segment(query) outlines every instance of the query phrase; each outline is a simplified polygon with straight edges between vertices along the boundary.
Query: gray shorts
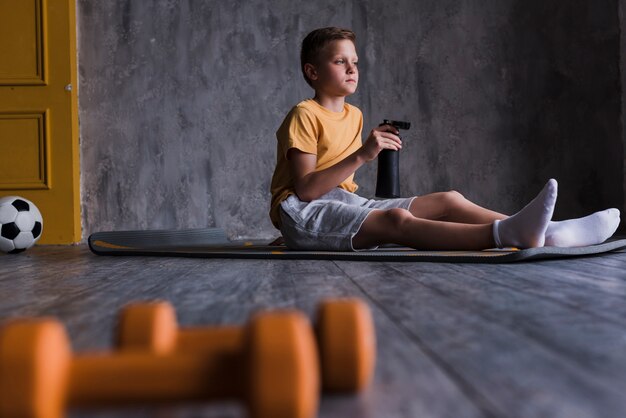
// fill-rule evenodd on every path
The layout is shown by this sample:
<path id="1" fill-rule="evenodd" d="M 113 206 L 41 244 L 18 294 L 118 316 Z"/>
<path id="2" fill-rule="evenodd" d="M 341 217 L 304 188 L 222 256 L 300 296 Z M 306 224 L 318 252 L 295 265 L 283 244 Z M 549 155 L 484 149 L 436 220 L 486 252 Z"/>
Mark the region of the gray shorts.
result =
<path id="1" fill-rule="evenodd" d="M 339 188 L 335 188 L 319 198 L 310 202 L 303 202 L 295 195 L 291 195 L 281 203 L 281 232 L 288 247 L 293 249 L 339 251 L 356 251 L 352 244 L 352 239 L 359 231 L 363 222 L 372 210 L 398 208 L 408 209 L 414 197 L 379 200 L 367 199 Z"/>

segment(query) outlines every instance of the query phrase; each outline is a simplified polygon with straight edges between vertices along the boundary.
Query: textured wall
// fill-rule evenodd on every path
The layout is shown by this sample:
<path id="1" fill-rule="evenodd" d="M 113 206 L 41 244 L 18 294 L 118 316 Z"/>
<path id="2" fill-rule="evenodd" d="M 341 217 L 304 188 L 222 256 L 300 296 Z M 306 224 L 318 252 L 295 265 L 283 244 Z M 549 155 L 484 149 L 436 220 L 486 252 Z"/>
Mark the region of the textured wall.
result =
<path id="1" fill-rule="evenodd" d="M 231 237 L 269 237 L 276 234 L 268 219 L 269 185 L 275 161 L 275 131 L 291 106 L 313 94 L 299 74 L 299 45 L 304 35 L 316 27 L 333 25 L 353 28 L 357 34 L 362 75 L 358 92 L 347 100 L 363 109 L 366 132 L 386 117 L 412 121 L 401 156 L 402 191 L 405 196 L 455 188 L 476 202 L 504 212 L 514 212 L 530 199 L 550 176 L 559 179 L 561 188 L 556 218 L 579 216 L 596 209 L 623 204 L 623 150 L 620 127 L 619 21 L 617 0 L 528 2 L 517 0 L 462 1 L 456 0 L 403 0 L 392 3 L 383 0 L 294 2 L 287 0 L 254 0 L 239 2 L 186 0 L 106 1 L 78 0 L 81 147 L 84 234 L 107 229 L 223 227 Z M 373 196 L 376 166 L 374 162 L 356 172 L 361 195 Z"/>

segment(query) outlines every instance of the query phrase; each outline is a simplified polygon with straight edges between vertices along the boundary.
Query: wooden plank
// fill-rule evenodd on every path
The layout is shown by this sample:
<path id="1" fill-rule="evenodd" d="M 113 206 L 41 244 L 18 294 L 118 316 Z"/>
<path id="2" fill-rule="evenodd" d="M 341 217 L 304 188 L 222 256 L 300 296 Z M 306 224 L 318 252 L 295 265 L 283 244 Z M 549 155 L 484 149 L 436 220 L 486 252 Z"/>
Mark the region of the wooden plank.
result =
<path id="1" fill-rule="evenodd" d="M 465 265 L 454 269 L 461 274 L 470 274 L 475 277 L 509 288 L 589 314 L 599 320 L 622 325 L 626 324 L 626 305 L 624 301 L 626 297 L 626 281 L 612 278 L 603 274 L 599 276 L 597 271 L 593 272 L 585 271 L 585 266 L 577 261 L 573 261 L 547 265 L 532 263 L 510 266 L 495 265 L 487 268 L 474 265 Z"/>
<path id="2" fill-rule="evenodd" d="M 623 325 L 601 320 L 575 307 L 568 306 L 511 288 L 508 284 L 506 268 L 496 266 L 490 281 L 484 279 L 484 275 L 477 275 L 476 270 L 459 265 L 449 266 L 455 274 L 451 274 L 448 280 L 435 279 L 434 276 L 416 278 L 419 282 L 433 287 L 452 296 L 469 309 L 479 312 L 486 320 L 498 322 L 532 339 L 543 346 L 559 354 L 563 359 L 586 369 L 595 376 L 600 374 L 604 381 L 611 382 L 619 387 L 626 386 L 626 340 L 623 336 L 625 330 Z M 551 271 L 544 278 L 547 284 L 555 272 Z M 531 264 L 525 269 L 540 268 Z M 404 270 L 403 266 L 398 266 L 398 270 Z"/>
<path id="3" fill-rule="evenodd" d="M 78 349 L 108 347 L 112 337 L 112 328 L 117 310 L 124 304 L 134 299 L 140 298 L 152 288 L 166 285 L 167 281 L 155 280 L 163 272 L 168 272 L 174 276 L 185 272 L 193 264 L 189 262 L 175 263 L 171 260 L 154 259 L 115 263 L 114 260 L 99 260 L 84 252 L 73 254 L 56 265 L 48 262 L 44 266 L 34 262 L 31 274 L 8 285 L 2 281 L 3 295 L 9 294 L 10 303 L 1 303 L 0 314 L 4 317 L 31 316 L 56 316 L 65 323 L 74 345 Z"/>
<path id="4" fill-rule="evenodd" d="M 59 249 L 64 247 L 56 246 L 49 246 L 43 247 L 37 246 L 22 253 L 14 254 L 8 254 L 0 252 L 0 282 L 4 280 L 15 280 L 19 271 L 31 267 L 33 259 L 41 260 L 57 256 L 60 254 Z"/>
<path id="5" fill-rule="evenodd" d="M 47 251 L 40 252 L 37 247 L 26 254 L 19 254 L 14 257 L 7 256 L 8 263 L 0 263 L 1 268 L 0 273 L 0 284 L 3 290 L 0 294 L 0 315 L 7 316 L 10 312 L 11 316 L 41 314 L 37 308 L 46 302 L 46 300 L 50 301 L 61 297 L 63 282 L 56 279 L 70 274 L 74 270 L 85 271 L 90 259 L 80 256 L 81 252 L 73 247 L 68 247 L 69 251 L 64 254 L 57 253 L 51 258 Z M 37 305 L 33 304 L 33 299 L 37 300 Z"/>
<path id="6" fill-rule="evenodd" d="M 584 258 L 579 261 L 586 266 L 590 270 L 601 272 L 605 275 L 621 281 L 626 281 L 626 252 L 619 255 L 608 255 L 605 257 L 594 257 Z"/>
<path id="7" fill-rule="evenodd" d="M 541 303 L 530 297 L 462 273 L 462 266 L 446 265 L 419 266 L 400 263 L 346 263 L 340 263 L 341 268 L 418 343 L 429 356 L 474 397 L 476 402 L 486 405 L 498 417 L 520 416 L 525 417 L 596 417 L 619 416 L 626 408 L 624 376 L 626 369 L 626 356 L 623 348 L 623 330 L 594 323 L 585 316 L 551 303 Z"/>

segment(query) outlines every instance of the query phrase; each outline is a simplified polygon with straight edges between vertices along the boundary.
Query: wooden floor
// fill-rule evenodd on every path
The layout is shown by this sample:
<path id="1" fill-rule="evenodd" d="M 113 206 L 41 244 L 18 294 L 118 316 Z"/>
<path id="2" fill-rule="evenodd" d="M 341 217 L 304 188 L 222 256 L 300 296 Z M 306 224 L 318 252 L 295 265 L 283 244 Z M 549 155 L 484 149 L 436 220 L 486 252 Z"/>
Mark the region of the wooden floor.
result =
<path id="1" fill-rule="evenodd" d="M 536 417 L 563 418 L 590 417 L 626 417 L 626 253 L 615 253 L 597 257 L 503 265 L 310 261 L 222 260 L 173 258 L 105 257 L 92 255 L 86 247 L 38 247 L 16 256 L 0 254 L 0 318 L 53 315 L 65 322 L 76 351 L 110 348 L 116 311 L 129 301 L 167 299 L 175 305 L 181 325 L 243 323 L 253 309 L 271 307 L 298 307 L 311 315 L 318 300 L 331 296 L 359 296 L 369 303 L 374 313 L 378 342 L 378 364 L 373 385 L 360 396 L 323 397 L 320 407 L 320 418 Z M 244 411 L 235 404 L 72 411 L 69 417 L 245 417 Z"/>

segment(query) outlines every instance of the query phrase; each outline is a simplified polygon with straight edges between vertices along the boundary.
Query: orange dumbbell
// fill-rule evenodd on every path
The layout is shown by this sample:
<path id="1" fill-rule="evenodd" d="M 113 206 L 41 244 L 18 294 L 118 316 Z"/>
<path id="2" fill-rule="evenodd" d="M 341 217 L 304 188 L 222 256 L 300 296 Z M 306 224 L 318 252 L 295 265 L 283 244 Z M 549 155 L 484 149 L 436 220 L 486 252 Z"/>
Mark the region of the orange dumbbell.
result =
<path id="1" fill-rule="evenodd" d="M 359 391 L 368 384 L 373 374 L 375 359 L 375 333 L 371 314 L 367 305 L 357 298 L 325 300 L 318 306 L 315 324 L 320 360 L 322 385 L 324 390 L 350 392 Z M 128 351 L 149 351 L 156 354 L 198 352 L 217 352 L 226 353 L 240 351 L 243 346 L 243 329 L 235 327 L 199 327 L 179 329 L 174 308 L 167 302 L 134 303 L 124 308 L 120 314 L 118 330 L 118 349 Z"/>
<path id="2" fill-rule="evenodd" d="M 64 416 L 65 407 L 78 405 L 85 406 L 222 399 L 240 399 L 245 402 L 252 417 L 265 418 L 310 418 L 315 416 L 319 399 L 319 367 L 313 332 L 308 320 L 303 314 L 293 311 L 258 313 L 240 330 L 240 350 L 231 352 L 207 351 L 198 352 L 180 351 L 159 354 L 129 350 L 121 352 L 73 356 L 67 335 L 62 324 L 53 319 L 16 320 L 5 325 L 0 334 L 0 417 L 57 418 Z"/>

